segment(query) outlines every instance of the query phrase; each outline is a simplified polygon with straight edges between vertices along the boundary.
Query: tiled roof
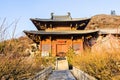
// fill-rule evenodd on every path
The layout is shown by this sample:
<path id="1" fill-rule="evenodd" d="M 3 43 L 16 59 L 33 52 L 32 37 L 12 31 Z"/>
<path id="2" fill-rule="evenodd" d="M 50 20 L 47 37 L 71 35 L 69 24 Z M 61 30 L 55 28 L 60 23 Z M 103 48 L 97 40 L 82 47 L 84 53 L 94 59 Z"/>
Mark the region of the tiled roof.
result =
<path id="1" fill-rule="evenodd" d="M 46 19 L 36 18 L 31 18 L 32 21 L 36 20 L 37 21 L 44 21 L 49 22 L 62 21 L 78 21 L 87 20 L 91 18 L 83 18 L 85 19 L 81 18 L 72 18 L 69 12 L 68 15 L 53 15 L 53 13 L 51 13 L 51 18 L 50 19 Z"/>
<path id="2" fill-rule="evenodd" d="M 73 31 L 24 31 L 24 33 L 34 34 L 45 35 L 62 35 L 69 34 L 67 35 L 74 34 L 86 34 L 98 32 L 100 30 L 77 30 Z"/>
<path id="3" fill-rule="evenodd" d="M 71 21 L 69 22 L 74 21 L 83 21 L 90 20 L 90 18 L 78 18 L 66 19 L 63 18 L 59 19 L 58 18 L 54 19 L 46 19 L 36 18 L 32 18 L 29 20 L 35 21 L 48 22 L 58 22 Z"/>

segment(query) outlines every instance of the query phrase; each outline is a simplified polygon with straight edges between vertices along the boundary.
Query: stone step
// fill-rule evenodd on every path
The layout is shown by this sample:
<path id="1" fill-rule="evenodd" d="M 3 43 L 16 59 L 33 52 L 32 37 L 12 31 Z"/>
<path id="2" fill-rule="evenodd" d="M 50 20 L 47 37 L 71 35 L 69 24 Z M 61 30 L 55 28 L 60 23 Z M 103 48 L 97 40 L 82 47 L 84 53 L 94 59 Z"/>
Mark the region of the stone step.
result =
<path id="1" fill-rule="evenodd" d="M 52 72 L 52 73 L 48 78 L 48 80 L 76 80 L 69 70 L 56 70 Z"/>

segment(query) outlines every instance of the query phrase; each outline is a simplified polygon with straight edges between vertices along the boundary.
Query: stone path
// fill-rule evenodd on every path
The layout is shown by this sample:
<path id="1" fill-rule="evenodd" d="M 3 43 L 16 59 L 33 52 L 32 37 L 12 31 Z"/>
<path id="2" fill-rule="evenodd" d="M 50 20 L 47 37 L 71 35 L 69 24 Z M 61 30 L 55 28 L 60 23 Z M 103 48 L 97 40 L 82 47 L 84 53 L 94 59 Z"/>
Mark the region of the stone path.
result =
<path id="1" fill-rule="evenodd" d="M 72 74 L 71 73 L 69 69 L 68 64 L 67 58 L 57 58 L 56 61 L 56 70 L 55 70 L 49 75 L 48 80 L 76 80 Z"/>
<path id="2" fill-rule="evenodd" d="M 52 73 L 48 78 L 48 80 L 76 80 L 69 70 L 56 70 L 52 72 Z"/>

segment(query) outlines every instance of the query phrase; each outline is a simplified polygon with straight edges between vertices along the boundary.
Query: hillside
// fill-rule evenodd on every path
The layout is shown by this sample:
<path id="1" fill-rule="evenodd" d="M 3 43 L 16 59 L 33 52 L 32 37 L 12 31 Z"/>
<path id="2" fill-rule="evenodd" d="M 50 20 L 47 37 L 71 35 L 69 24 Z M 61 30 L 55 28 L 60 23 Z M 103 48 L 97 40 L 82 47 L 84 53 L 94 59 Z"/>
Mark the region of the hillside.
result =
<path id="1" fill-rule="evenodd" d="M 120 29 L 120 16 L 116 15 L 112 16 L 114 15 L 99 14 L 101 15 L 96 15 L 92 17 L 89 23 L 86 28 L 86 29 L 90 29 L 103 28 L 118 28 L 119 27 Z"/>
<path id="2" fill-rule="evenodd" d="M 0 43 L 0 62 L 1 60 L 0 65 L 0 80 L 22 80 L 27 79 L 31 77 L 36 74 L 36 73 L 44 68 L 43 64 L 48 64 L 45 61 L 45 59 L 42 59 L 40 55 L 39 57 L 39 54 L 36 53 L 34 56 L 31 56 L 31 53 L 27 51 L 26 52 L 27 48 L 30 52 L 31 48 L 31 43 L 32 45 L 33 41 L 27 37 L 21 37 L 17 39 L 12 39 L 1 42 Z"/>
<path id="3" fill-rule="evenodd" d="M 19 55 L 23 54 L 27 48 L 30 48 L 30 44 L 34 43 L 33 42 L 32 40 L 27 37 L 21 37 L 17 39 L 6 40 L 0 43 L 0 54 L 8 55 L 12 54 L 10 55 L 17 55 L 15 54 Z"/>

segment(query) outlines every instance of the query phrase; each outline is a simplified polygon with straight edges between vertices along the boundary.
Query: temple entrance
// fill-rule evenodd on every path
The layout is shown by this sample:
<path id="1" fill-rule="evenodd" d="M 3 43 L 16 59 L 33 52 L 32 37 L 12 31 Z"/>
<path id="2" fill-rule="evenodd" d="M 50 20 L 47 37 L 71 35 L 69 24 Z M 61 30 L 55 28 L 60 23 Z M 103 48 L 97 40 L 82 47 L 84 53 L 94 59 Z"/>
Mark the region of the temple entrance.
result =
<path id="1" fill-rule="evenodd" d="M 63 57 L 65 57 L 66 53 L 68 49 L 67 45 L 65 44 L 57 44 L 56 49 L 56 56 Z"/>

